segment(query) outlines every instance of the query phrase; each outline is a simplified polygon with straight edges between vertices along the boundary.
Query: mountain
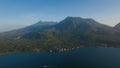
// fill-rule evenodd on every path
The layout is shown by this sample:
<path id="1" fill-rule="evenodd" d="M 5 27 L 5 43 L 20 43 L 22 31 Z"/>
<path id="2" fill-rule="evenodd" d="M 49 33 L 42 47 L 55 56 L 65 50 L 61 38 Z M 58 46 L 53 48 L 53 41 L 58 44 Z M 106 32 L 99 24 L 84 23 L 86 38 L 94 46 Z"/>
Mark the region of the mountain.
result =
<path id="1" fill-rule="evenodd" d="M 93 46 L 97 46 L 108 45 L 110 46 L 119 44 L 120 39 L 119 38 L 120 33 L 117 30 L 113 29 L 113 27 L 108 26 L 95 21 L 95 20 L 86 18 L 88 19 L 77 17 L 67 17 L 67 18 L 57 24 L 53 26 L 48 29 L 41 31 L 35 32 L 31 32 L 22 36 L 24 37 L 22 38 L 27 39 L 35 39 L 39 40 L 39 44 L 45 46 L 47 45 L 47 47 L 55 49 L 53 48 L 68 48 L 80 46 L 87 46 L 85 45 Z M 43 44 L 44 43 L 46 44 Z"/>
<path id="2" fill-rule="evenodd" d="M 32 25 L 28 26 L 24 28 L 19 29 L 6 32 L 0 34 L 6 37 L 10 37 L 13 38 L 24 35 L 25 34 L 31 32 L 35 32 L 40 31 L 44 29 L 49 28 L 49 27 L 54 25 L 58 23 L 56 22 L 50 22 L 44 21 L 40 21 Z"/>
<path id="3" fill-rule="evenodd" d="M 68 17 L 63 20 L 57 23 L 55 22 L 41 22 L 41 21 L 37 23 L 32 25 L 25 28 L 16 30 L 3 33 L 0 38 L 1 49 L 3 52 L 7 50 L 7 52 L 22 51 L 33 51 L 37 52 L 53 50 L 56 51 L 63 49 L 63 48 L 68 49 L 84 46 L 94 46 L 96 47 L 101 46 L 99 47 L 105 46 L 120 47 L 119 45 L 120 43 L 120 32 L 118 30 L 119 26 L 111 27 L 100 23 L 94 20 L 89 18 L 73 17 Z M 6 36 L 5 38 L 3 37 Z"/>
<path id="4" fill-rule="evenodd" d="M 118 24 L 114 26 L 114 30 L 115 29 L 120 32 L 120 23 L 118 23 Z"/>
<path id="5" fill-rule="evenodd" d="M 47 22 L 39 21 L 38 23 L 34 24 L 23 29 L 24 30 L 32 32 L 39 31 L 49 27 L 53 25 L 57 24 L 57 22 Z"/>
<path id="6" fill-rule="evenodd" d="M 88 32 L 92 31 L 97 33 L 98 34 L 106 34 L 106 35 L 115 33 L 115 31 L 112 27 L 99 23 L 92 19 L 88 19 L 87 17 L 87 19 L 83 19 L 79 17 L 67 17 L 66 19 L 60 22 L 56 28 L 63 29 L 64 30 L 65 29 L 69 29 L 71 32 L 71 28 L 72 29 L 84 32 Z"/>

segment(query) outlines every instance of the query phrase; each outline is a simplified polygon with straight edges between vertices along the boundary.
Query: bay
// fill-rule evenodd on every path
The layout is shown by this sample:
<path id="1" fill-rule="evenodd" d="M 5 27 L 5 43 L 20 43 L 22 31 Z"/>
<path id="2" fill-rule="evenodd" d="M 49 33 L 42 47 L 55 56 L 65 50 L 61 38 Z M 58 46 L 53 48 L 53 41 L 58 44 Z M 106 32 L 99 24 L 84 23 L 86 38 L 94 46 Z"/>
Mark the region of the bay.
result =
<path id="1" fill-rule="evenodd" d="M 88 47 L 84 47 L 82 48 L 81 48 L 69 51 L 63 52 L 55 52 L 51 53 L 49 52 L 33 53 L 23 53 L 25 52 L 17 53 L 3 55 L 0 55 L 0 68 L 120 68 L 120 48 L 102 48 Z"/>

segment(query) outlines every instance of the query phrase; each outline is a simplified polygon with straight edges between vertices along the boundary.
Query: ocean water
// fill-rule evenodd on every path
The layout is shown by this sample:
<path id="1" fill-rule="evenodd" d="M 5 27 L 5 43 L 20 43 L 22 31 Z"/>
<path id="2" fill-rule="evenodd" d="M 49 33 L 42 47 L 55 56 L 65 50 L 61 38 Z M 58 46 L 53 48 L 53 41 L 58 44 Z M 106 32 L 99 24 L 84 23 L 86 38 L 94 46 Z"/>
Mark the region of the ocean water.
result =
<path id="1" fill-rule="evenodd" d="M 120 48 L 100 48 L 88 47 L 84 47 L 82 48 L 81 48 L 65 52 L 57 52 L 51 53 L 47 52 L 37 53 L 16 53 L 12 54 L 0 55 L 0 68 L 120 68 Z"/>

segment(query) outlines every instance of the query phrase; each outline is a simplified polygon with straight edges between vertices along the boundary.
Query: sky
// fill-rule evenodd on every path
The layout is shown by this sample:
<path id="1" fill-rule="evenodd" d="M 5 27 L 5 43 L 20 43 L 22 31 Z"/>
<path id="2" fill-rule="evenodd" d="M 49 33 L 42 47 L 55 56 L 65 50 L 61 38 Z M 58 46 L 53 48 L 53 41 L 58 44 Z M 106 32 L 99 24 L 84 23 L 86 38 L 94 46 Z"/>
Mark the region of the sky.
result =
<path id="1" fill-rule="evenodd" d="M 92 18 L 97 21 L 104 24 L 108 25 L 113 26 L 120 22 L 120 0 L 0 0 L 0 32 L 8 31 L 10 30 L 22 28 L 26 26 L 32 25 L 33 24 L 39 21 L 58 21 L 58 22 L 62 20 L 68 16 L 77 17 L 88 18 Z"/>

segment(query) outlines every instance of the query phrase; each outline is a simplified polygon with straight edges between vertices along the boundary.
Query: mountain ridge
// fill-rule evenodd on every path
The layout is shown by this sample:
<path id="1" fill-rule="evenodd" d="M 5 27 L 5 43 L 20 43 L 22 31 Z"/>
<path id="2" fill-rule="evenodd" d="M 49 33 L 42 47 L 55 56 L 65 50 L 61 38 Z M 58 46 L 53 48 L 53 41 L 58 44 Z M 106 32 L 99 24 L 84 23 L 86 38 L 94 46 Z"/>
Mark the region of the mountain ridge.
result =
<path id="1" fill-rule="evenodd" d="M 26 51 L 39 52 L 43 51 L 56 50 L 54 51 L 64 48 L 74 48 L 84 46 L 89 46 L 102 47 L 106 45 L 106 46 L 119 47 L 120 43 L 120 32 L 113 27 L 111 27 L 107 25 L 102 24 L 92 19 L 87 18 L 75 17 L 68 17 L 63 20 L 59 22 L 49 22 L 43 23 L 45 22 L 40 22 L 30 26 L 26 27 L 28 29 L 23 28 L 23 31 L 23 33 L 19 33 L 22 32 L 22 31 L 16 30 L 16 32 L 10 31 L 10 34 L 9 32 L 3 33 L 6 37 L 4 38 L 4 36 L 0 35 L 0 42 L 1 46 L 0 47 L 4 49 L 1 50 L 6 51 Z M 6 41 L 4 43 L 3 39 L 4 40 Z M 28 31 L 26 32 L 24 32 L 24 31 Z M 50 24 L 47 24 L 48 23 Z"/>
<path id="2" fill-rule="evenodd" d="M 120 23 L 119 23 L 117 24 L 113 27 L 113 28 L 120 32 Z"/>

